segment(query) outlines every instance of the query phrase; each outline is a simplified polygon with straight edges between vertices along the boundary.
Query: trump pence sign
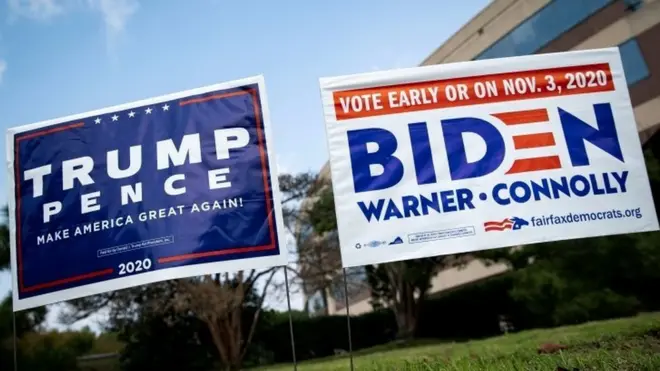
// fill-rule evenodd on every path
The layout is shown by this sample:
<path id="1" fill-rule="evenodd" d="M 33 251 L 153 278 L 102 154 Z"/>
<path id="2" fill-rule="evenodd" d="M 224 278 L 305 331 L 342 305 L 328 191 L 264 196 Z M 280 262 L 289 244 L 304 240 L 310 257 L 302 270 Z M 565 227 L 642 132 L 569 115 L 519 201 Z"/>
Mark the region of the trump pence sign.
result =
<path id="1" fill-rule="evenodd" d="M 618 48 L 489 60 L 320 79 L 324 107 L 343 266 L 354 266 L 548 241 L 657 230 L 658 224 L 642 152 Z"/>
<path id="2" fill-rule="evenodd" d="M 286 263 L 286 249 L 281 248 L 283 235 L 280 202 L 263 78 L 257 77 L 160 97 L 8 130 L 7 142 L 11 199 L 10 209 L 11 254 L 14 308 L 18 310 L 55 302 L 162 280 L 227 271 L 282 265 Z"/>

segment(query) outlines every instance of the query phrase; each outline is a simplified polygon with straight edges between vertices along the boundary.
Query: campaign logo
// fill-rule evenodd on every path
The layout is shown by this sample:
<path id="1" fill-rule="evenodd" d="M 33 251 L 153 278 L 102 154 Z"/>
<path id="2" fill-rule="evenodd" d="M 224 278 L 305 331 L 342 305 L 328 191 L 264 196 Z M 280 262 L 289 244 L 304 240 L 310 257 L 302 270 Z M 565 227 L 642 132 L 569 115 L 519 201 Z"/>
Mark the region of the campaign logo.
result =
<path id="1" fill-rule="evenodd" d="M 374 240 L 364 244 L 365 247 L 375 248 L 376 247 L 382 246 L 387 244 L 387 242 L 385 241 L 380 241 Z"/>
<path id="2" fill-rule="evenodd" d="M 394 245 L 403 244 L 403 242 L 402 238 L 397 236 L 393 241 L 388 244 L 390 245 Z"/>
<path id="3" fill-rule="evenodd" d="M 529 222 L 524 219 L 517 217 L 510 217 L 512 218 L 507 218 L 501 221 L 488 221 L 484 223 L 484 228 L 485 232 L 501 231 L 512 230 L 516 231 L 521 229 L 524 227 L 529 225 Z"/>

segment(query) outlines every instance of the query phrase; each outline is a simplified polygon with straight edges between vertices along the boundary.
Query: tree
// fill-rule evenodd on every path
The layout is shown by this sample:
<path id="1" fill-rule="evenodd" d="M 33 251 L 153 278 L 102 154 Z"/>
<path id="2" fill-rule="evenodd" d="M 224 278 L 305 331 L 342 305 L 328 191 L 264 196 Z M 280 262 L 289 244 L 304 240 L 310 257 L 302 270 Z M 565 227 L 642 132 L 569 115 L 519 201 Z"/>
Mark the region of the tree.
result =
<path id="1" fill-rule="evenodd" d="M 247 352 L 256 328 L 266 294 L 273 277 L 276 272 L 276 268 L 259 272 L 252 270 L 247 275 L 242 271 L 231 277 L 227 274 L 216 274 L 193 279 L 178 280 L 173 300 L 164 303 L 163 308 L 172 307 L 177 313 L 192 313 L 206 325 L 222 362 L 227 370 L 239 370 Z M 243 329 L 245 308 L 252 306 L 253 311 L 252 318 L 247 322 L 249 327 L 245 338 Z M 253 292 L 256 283 L 262 276 L 267 277 L 258 297 L 254 297 Z"/>
<path id="2" fill-rule="evenodd" d="M 45 319 L 47 312 L 46 307 L 41 307 L 16 313 L 17 333 L 20 336 L 38 327 Z M 0 211 L 0 217 L 2 220 L 2 224 L 0 224 L 0 272 L 10 269 L 10 243 L 9 228 L 7 224 L 9 216 L 8 207 L 4 206 Z M 13 311 L 11 293 L 0 303 L 0 321 L 4 321 L 0 325 L 0 337 L 5 334 L 2 330 L 11 316 Z"/>
<path id="3" fill-rule="evenodd" d="M 397 338 L 408 338 L 413 336 L 415 332 L 420 309 L 430 285 L 430 275 L 436 270 L 435 263 L 429 259 L 419 261 L 403 261 L 384 264 L 367 266 L 368 281 L 371 288 L 371 303 L 374 308 L 385 307 L 391 308 L 394 312 L 397 324 Z"/>
<path id="4" fill-rule="evenodd" d="M 0 216 L 3 220 L 2 224 L 0 224 L 0 271 L 4 270 L 9 268 L 10 264 L 10 251 L 9 228 L 7 224 L 9 214 L 7 205 L 0 210 Z"/>
<path id="5" fill-rule="evenodd" d="M 424 304 L 431 284 L 431 279 L 443 268 L 451 264 L 457 264 L 462 260 L 453 255 L 397 262 L 365 267 L 367 272 L 367 281 L 371 289 L 372 306 L 376 308 L 385 306 L 391 308 L 394 312 L 397 323 L 399 338 L 408 338 L 414 336 L 421 308 Z M 334 199 L 332 187 L 326 187 L 320 194 L 317 202 L 315 202 L 309 213 L 309 219 L 316 233 L 325 234 L 335 232 L 337 228 Z"/>
<path id="6" fill-rule="evenodd" d="M 395 315 L 398 330 L 397 337 L 401 339 L 409 339 L 416 334 L 420 312 L 427 298 L 432 278 L 445 267 L 459 264 L 460 260 L 457 256 L 441 256 L 412 260 L 408 260 L 376 265 L 377 266 L 367 266 L 368 281 L 371 288 L 371 304 L 376 308 L 385 306 L 392 309 Z"/>
<path id="7" fill-rule="evenodd" d="M 309 213 L 309 221 L 317 233 L 324 233 L 337 230 L 337 226 L 334 196 L 332 188 L 328 186 L 321 191 L 317 200 L 312 207 Z"/>
<path id="8" fill-rule="evenodd" d="M 329 310 L 329 293 L 341 276 L 341 259 L 338 241 L 336 234 L 316 230 L 315 223 L 325 221 L 334 222 L 334 214 L 329 218 L 317 217 L 317 211 L 334 213 L 334 205 L 329 209 L 325 205 L 330 206 L 327 199 L 329 183 L 318 174 L 310 173 L 301 173 L 294 175 L 285 174 L 280 177 L 280 188 L 288 204 L 283 203 L 283 210 L 285 223 L 296 243 L 296 253 L 297 257 L 295 275 L 293 282 L 302 286 L 305 293 L 310 294 L 319 292 L 323 301 L 322 312 L 327 315 Z M 324 207 L 318 207 L 319 202 Z M 330 203 L 334 202 L 330 198 Z"/>
<path id="9" fill-rule="evenodd" d="M 12 303 L 12 297 L 10 292 L 0 303 L 0 369 L 6 368 L 10 369 L 13 362 L 13 344 L 12 337 L 15 336 L 19 341 L 27 334 L 39 328 L 45 319 L 47 312 L 46 307 L 41 307 L 14 313 Z M 6 205 L 0 212 L 0 215 L 3 219 L 0 225 L 0 272 L 9 269 L 10 265 L 10 250 L 9 229 L 7 223 L 9 215 Z M 16 333 L 14 334 L 12 322 L 15 315 L 16 329 Z"/>
<path id="10" fill-rule="evenodd" d="M 253 270 L 247 272 L 241 271 L 233 275 L 227 273 L 167 281 L 146 285 L 88 298 L 76 300 L 70 303 L 69 311 L 62 320 L 74 321 L 89 315 L 99 309 L 101 305 L 108 305 L 110 309 L 110 328 L 126 335 L 132 333 L 136 336 L 149 336 L 142 331 L 161 330 L 168 325 L 172 330 L 189 334 L 195 333 L 195 329 L 185 329 L 192 323 L 191 318 L 199 321 L 206 329 L 218 359 L 226 370 L 235 370 L 239 369 L 249 349 L 263 306 L 266 294 L 273 291 L 273 277 L 280 267 L 261 271 Z M 123 357 L 128 367 L 139 368 L 143 360 L 138 359 L 135 352 L 137 348 L 152 349 L 139 346 L 128 347 Z M 181 338 L 181 346 L 192 346 Z M 200 359 L 200 367 L 206 364 Z M 259 294 L 254 290 L 259 286 Z M 205 333 L 198 336 L 206 337 Z"/>

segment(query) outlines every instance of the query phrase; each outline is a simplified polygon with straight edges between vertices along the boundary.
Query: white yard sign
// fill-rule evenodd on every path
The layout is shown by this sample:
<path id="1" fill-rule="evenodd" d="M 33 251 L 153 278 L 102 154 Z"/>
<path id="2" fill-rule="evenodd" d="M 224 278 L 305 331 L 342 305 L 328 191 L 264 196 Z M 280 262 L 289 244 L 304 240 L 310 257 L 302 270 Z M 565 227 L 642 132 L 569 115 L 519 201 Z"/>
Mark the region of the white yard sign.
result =
<path id="1" fill-rule="evenodd" d="M 658 223 L 618 48 L 606 49 L 478 61 L 321 79 L 321 84 L 343 265 L 349 267 L 540 242 L 657 230 Z"/>

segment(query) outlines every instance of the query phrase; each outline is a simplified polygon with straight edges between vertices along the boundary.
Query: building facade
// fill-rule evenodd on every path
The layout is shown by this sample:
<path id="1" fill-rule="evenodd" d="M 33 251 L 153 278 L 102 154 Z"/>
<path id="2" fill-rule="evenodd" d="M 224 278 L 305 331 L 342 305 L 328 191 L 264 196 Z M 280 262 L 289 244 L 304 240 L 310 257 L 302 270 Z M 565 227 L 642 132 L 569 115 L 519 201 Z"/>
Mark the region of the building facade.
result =
<path id="1" fill-rule="evenodd" d="M 647 140 L 660 123 L 660 48 L 656 45 L 660 39 L 660 0 L 494 0 L 483 10 L 421 63 L 426 65 L 564 51 L 602 48 L 615 46 L 619 47 L 639 131 L 643 141 Z"/>
<path id="2" fill-rule="evenodd" d="M 423 61 L 420 65 L 428 65 L 574 50 L 591 49 L 617 46 L 620 50 L 625 74 L 629 89 L 641 142 L 646 144 L 660 128 L 660 35 L 660 0 L 494 0 Z M 478 260 L 474 260 L 462 269 L 454 268 L 441 271 L 432 282 L 431 295 L 440 295 L 444 291 L 504 272 L 507 268 L 502 265 L 486 266 Z M 306 292 L 308 300 L 314 303 L 308 307 L 330 314 L 345 312 L 345 299 L 342 285 L 324 292 Z M 349 293 L 349 310 L 352 315 L 370 311 L 368 285 L 363 285 L 363 289 L 356 289 Z M 330 181 L 329 167 L 327 163 L 321 171 L 323 180 Z M 355 274 L 355 281 L 360 279 L 360 274 Z M 327 298 L 319 303 L 319 298 Z"/>

